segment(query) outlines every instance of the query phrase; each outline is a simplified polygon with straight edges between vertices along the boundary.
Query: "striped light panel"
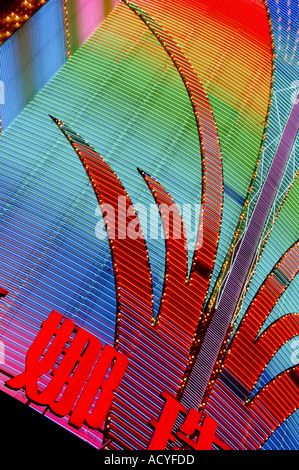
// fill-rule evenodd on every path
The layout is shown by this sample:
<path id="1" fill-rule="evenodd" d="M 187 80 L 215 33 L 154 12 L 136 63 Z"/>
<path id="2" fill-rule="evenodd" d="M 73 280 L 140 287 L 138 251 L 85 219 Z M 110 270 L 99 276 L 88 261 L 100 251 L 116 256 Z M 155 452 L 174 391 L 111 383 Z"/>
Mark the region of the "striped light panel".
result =
<path id="1" fill-rule="evenodd" d="M 5 93 L 1 103 L 0 172 L 0 267 L 1 287 L 9 293 L 0 299 L 0 338 L 5 347 L 5 363 L 0 365 L 0 388 L 99 449 L 147 449 L 154 431 L 149 423 L 157 421 L 164 404 L 161 393 L 169 393 L 186 406 L 201 410 L 218 422 L 212 449 L 299 449 L 298 366 L 294 361 L 294 340 L 299 339 L 298 300 L 298 168 L 297 132 L 299 121 L 296 108 L 299 28 L 297 0 L 197 0 L 155 0 L 115 1 L 48 0 L 37 12 L 0 46 L 0 71 Z M 68 417 L 58 417 L 46 408 L 28 401 L 24 390 L 7 389 L 4 382 L 24 371 L 27 351 L 52 309 L 99 338 L 102 344 L 111 344 L 129 358 L 129 367 L 117 391 L 107 419 L 100 429 L 92 429 L 85 424 L 78 430 L 68 424 Z M 105 219 L 107 235 L 115 228 L 113 220 L 98 205 L 110 203 L 118 215 L 118 196 L 123 197 L 126 208 L 136 205 L 128 220 L 146 233 L 138 217 L 138 206 L 165 205 L 156 218 L 164 231 L 167 208 L 176 204 L 168 238 L 108 239 L 98 235 Z M 192 213 L 193 226 L 202 225 L 194 252 L 186 249 L 183 204 L 203 204 L 200 222 Z M 180 239 L 175 239 L 175 216 L 179 222 Z M 50 373 L 40 379 L 41 388 L 50 381 Z M 230 291 L 237 278 L 239 290 Z M 225 322 L 219 320 L 221 311 L 225 312 Z M 177 420 L 174 433 L 182 423 Z"/>

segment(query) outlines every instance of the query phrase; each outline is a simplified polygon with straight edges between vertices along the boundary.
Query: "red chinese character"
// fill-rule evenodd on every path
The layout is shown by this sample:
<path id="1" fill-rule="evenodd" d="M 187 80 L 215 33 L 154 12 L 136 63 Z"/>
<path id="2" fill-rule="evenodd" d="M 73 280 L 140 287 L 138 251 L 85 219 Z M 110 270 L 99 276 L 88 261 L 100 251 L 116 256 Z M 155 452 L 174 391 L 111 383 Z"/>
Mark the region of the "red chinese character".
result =
<path id="1" fill-rule="evenodd" d="M 201 413 L 197 411 L 193 408 L 191 408 L 183 424 L 177 432 L 177 437 L 191 448 L 195 450 L 210 450 L 212 446 L 213 442 L 215 438 L 215 434 L 217 426 L 217 422 L 209 415 L 205 415 L 203 423 L 200 426 Z M 195 442 L 192 438 L 186 436 L 193 436 L 196 432 L 200 432 Z M 180 449 L 180 447 L 175 447 L 174 450 Z"/>
<path id="2" fill-rule="evenodd" d="M 163 392 L 161 396 L 166 400 L 163 410 L 158 421 L 156 422 L 151 420 L 150 424 L 156 429 L 147 450 L 164 450 L 166 447 L 169 441 L 174 442 L 179 439 L 190 448 L 197 450 L 210 450 L 214 441 L 217 423 L 213 418 L 207 415 L 205 417 L 202 425 L 200 425 L 201 417 L 201 413 L 192 408 L 190 409 L 184 422 L 177 432 L 176 436 L 171 432 L 178 416 L 179 412 L 186 413 L 186 408 L 179 403 L 176 399 L 167 393 Z M 196 440 L 193 440 L 194 435 L 200 433 Z M 181 448 L 175 445 L 174 450 L 178 450 Z"/>
<path id="3" fill-rule="evenodd" d="M 115 389 L 119 386 L 128 364 L 128 360 L 126 356 L 118 352 L 112 346 L 106 345 L 103 349 L 100 341 L 93 335 L 81 328 L 76 327 L 75 323 L 56 312 L 52 311 L 49 317 L 42 325 L 41 330 L 27 352 L 25 372 L 7 381 L 6 385 L 16 390 L 25 387 L 27 397 L 40 405 L 48 405 L 52 411 L 60 416 L 71 415 L 69 422 L 77 427 L 81 427 L 85 420 L 90 427 L 98 428 L 102 425 L 111 405 Z M 38 379 L 45 374 L 51 372 L 52 378 L 42 392 L 38 388 Z M 101 390 L 96 403 L 91 413 L 88 412 L 100 389 Z M 62 354 L 63 356 L 57 367 L 54 367 Z"/>
<path id="4" fill-rule="evenodd" d="M 151 420 L 150 423 L 155 429 L 153 436 L 147 450 L 164 450 L 169 440 L 170 441 L 175 442 L 176 437 L 172 434 L 172 430 L 178 415 L 180 411 L 184 413 L 186 412 L 186 409 L 172 396 L 165 392 L 162 392 L 161 396 L 166 400 L 164 407 L 158 422 Z"/>

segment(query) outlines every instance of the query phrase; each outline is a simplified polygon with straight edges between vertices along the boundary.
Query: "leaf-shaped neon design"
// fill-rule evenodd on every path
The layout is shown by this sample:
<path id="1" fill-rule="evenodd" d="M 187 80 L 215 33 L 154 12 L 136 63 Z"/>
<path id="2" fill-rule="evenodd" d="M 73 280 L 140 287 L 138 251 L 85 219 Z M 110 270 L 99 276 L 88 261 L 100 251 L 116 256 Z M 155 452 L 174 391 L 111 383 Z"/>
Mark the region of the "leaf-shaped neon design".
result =
<path id="1" fill-rule="evenodd" d="M 114 229 L 117 237 L 109 240 L 113 259 L 118 304 L 115 343 L 120 351 L 131 358 L 127 373 L 120 387 L 114 403 L 114 409 L 117 424 L 114 433 L 122 428 L 120 421 L 132 430 L 131 446 L 140 448 L 141 443 L 145 448 L 151 436 L 151 430 L 148 424 L 149 420 L 158 417 L 162 404 L 159 395 L 163 389 L 176 394 L 183 380 L 185 371 L 190 359 L 190 350 L 197 327 L 205 295 L 198 295 L 201 287 L 198 280 L 198 289 L 186 283 L 186 268 L 183 276 L 175 283 L 176 262 L 180 263 L 183 250 L 185 255 L 184 269 L 186 266 L 186 252 L 185 239 L 173 239 L 173 221 L 170 217 L 169 236 L 166 240 L 167 254 L 167 273 L 171 275 L 165 279 L 164 290 L 168 295 L 162 298 L 158 322 L 153 327 L 152 296 L 147 250 L 144 239 L 116 238 L 123 235 L 113 226 L 108 213 L 105 217 L 108 233 Z M 81 160 L 88 174 L 101 207 L 105 210 L 105 203 L 113 206 L 119 220 L 118 196 L 125 197 L 126 209 L 130 206 L 131 202 L 125 190 L 112 170 L 99 154 L 77 134 L 59 120 L 52 118 L 68 139 Z M 157 181 L 156 188 L 163 192 L 163 200 L 172 205 L 172 198 Z M 136 412 L 135 402 L 138 398 L 138 387 L 142 386 L 143 399 L 141 408 Z M 143 175 L 156 198 L 159 202 L 157 192 L 153 188 L 154 180 L 147 175 Z M 127 225 L 134 219 L 139 220 L 135 214 L 127 219 Z M 115 424 L 111 418 L 107 430 Z M 117 434 L 113 434 L 113 442 L 117 442 Z M 188 295 L 183 295 L 187 289 L 189 289 Z M 131 409 L 132 413 L 127 412 Z"/>
<path id="2" fill-rule="evenodd" d="M 258 436 L 254 439 L 256 447 L 260 447 L 275 430 L 294 412 L 299 408 L 299 395 L 298 391 L 299 379 L 299 366 L 297 365 L 283 372 L 270 381 L 254 398 L 249 405 L 251 416 L 255 416 L 248 430 L 247 441 L 256 434 L 259 429 Z M 264 429 L 264 433 L 260 432 L 261 423 L 263 423 Z"/>
<path id="3" fill-rule="evenodd" d="M 162 301 L 157 320 L 157 325 L 161 328 L 167 328 L 170 330 L 174 328 L 183 328 L 185 332 L 194 333 L 194 328 L 198 321 L 198 316 L 203 307 L 203 301 L 206 295 L 207 281 L 209 279 L 210 271 L 205 264 L 200 264 L 198 252 L 201 248 L 203 242 L 202 223 L 202 215 L 200 219 L 192 266 L 189 278 L 187 272 L 187 253 L 186 246 L 187 242 L 184 231 L 183 221 L 179 213 L 175 214 L 175 205 L 173 200 L 160 183 L 149 175 L 142 171 L 141 173 L 151 192 L 159 209 L 161 214 L 164 231 L 168 230 L 168 218 L 172 217 L 170 228 L 173 229 L 174 221 L 176 229 L 181 233 L 170 233 L 166 240 L 166 265 L 164 287 L 162 297 Z M 185 304 L 185 298 L 188 298 L 188 304 L 193 305 L 194 313 L 190 315 L 187 322 L 181 310 L 183 304 Z M 189 306 L 186 304 L 185 309 Z M 190 320 L 194 317 L 194 321 Z"/>
<path id="4" fill-rule="evenodd" d="M 261 236 L 278 189 L 282 180 L 285 168 L 299 128 L 299 107 L 296 103 L 292 108 L 270 167 L 254 210 L 234 260 L 232 267 L 222 291 L 219 302 L 203 338 L 194 365 L 183 393 L 182 403 L 197 408 L 204 405 L 205 399 L 209 392 L 218 371 L 217 360 L 221 355 L 231 329 L 231 323 L 245 284 L 246 285 L 259 243 Z"/>
<path id="5" fill-rule="evenodd" d="M 282 345 L 293 337 L 299 334 L 299 314 L 294 313 L 283 316 L 273 323 L 258 337 L 259 331 L 276 303 L 287 288 L 292 280 L 299 271 L 299 242 L 297 242 L 286 252 L 266 279 L 251 303 L 238 329 L 231 342 L 229 349 L 229 353 L 224 363 L 225 370 L 232 373 L 247 389 L 250 394 L 265 367 L 273 356 Z"/>
<path id="6" fill-rule="evenodd" d="M 283 344 L 299 334 L 299 313 L 291 313 L 283 316 L 269 326 L 258 336 L 260 330 L 271 311 L 299 271 L 299 242 L 296 242 L 282 257 L 264 281 L 245 314 L 226 352 L 222 366 L 222 372 L 212 389 L 210 397 L 206 406 L 207 412 L 212 409 L 216 409 L 218 400 L 225 399 L 229 407 L 233 407 L 238 412 L 238 431 L 234 430 L 234 434 L 243 440 L 243 447 L 240 447 L 240 441 L 236 441 L 236 447 L 248 449 L 260 448 L 270 436 L 299 406 L 298 386 L 299 382 L 299 366 L 294 366 L 275 377 L 266 385 L 250 400 L 250 395 L 263 371 L 273 356 Z M 223 422 L 229 418 L 221 411 Z"/>
<path id="7" fill-rule="evenodd" d="M 146 448 L 152 432 L 148 424 L 150 420 L 158 417 L 163 403 L 159 396 L 163 389 L 176 395 L 184 385 L 186 371 L 192 360 L 190 350 L 196 341 L 198 325 L 202 312 L 217 251 L 222 215 L 223 184 L 220 146 L 215 122 L 209 102 L 203 88 L 188 61 L 168 35 L 164 31 L 169 54 L 176 66 L 180 59 L 179 71 L 184 80 L 194 109 L 202 154 L 203 186 L 202 204 L 203 208 L 202 224 L 203 242 L 195 248 L 189 283 L 187 277 L 187 253 L 184 236 L 178 241 L 173 235 L 173 219 L 170 223 L 170 235 L 166 240 L 166 273 L 163 294 L 157 321 L 153 328 L 153 301 L 149 263 L 145 241 L 139 238 L 132 240 L 127 237 L 121 239 L 107 213 L 105 217 L 108 232 L 114 229 L 116 236 L 114 240 L 109 239 L 115 274 L 117 298 L 117 311 L 115 345 L 131 358 L 128 371 L 119 389 L 106 428 L 106 437 L 114 439 L 110 449 L 119 441 L 127 443 L 128 448 Z M 119 213 L 118 196 L 125 197 L 125 212 L 131 204 L 130 198 L 112 170 L 99 154 L 77 134 L 57 119 L 53 118 L 70 142 L 81 160 L 88 174 L 100 205 L 112 204 L 118 222 L 123 215 Z M 169 205 L 173 204 L 172 198 L 158 182 L 154 190 L 154 180 L 148 175 L 143 175 L 157 202 L 160 201 L 157 189 L 163 192 L 163 196 Z M 139 222 L 135 211 L 127 221 L 126 230 L 129 223 L 134 220 Z M 138 389 L 141 385 L 143 398 L 141 404 Z M 136 399 L 140 404 L 136 411 Z M 181 221 L 180 226 L 183 234 L 183 225 Z M 125 429 L 130 429 L 130 437 Z"/>
<path id="8" fill-rule="evenodd" d="M 176 67 L 184 83 L 192 104 L 198 130 L 202 161 L 202 214 L 201 225 L 202 243 L 194 252 L 189 282 L 189 294 L 199 289 L 201 309 L 204 305 L 215 260 L 220 234 L 223 205 L 223 181 L 221 151 L 215 120 L 208 98 L 201 83 L 185 55 L 166 30 L 161 27 L 152 17 L 128 0 L 123 0 L 132 10 L 147 26 L 157 38 L 168 54 Z M 194 339 L 190 361 L 180 393 L 184 387 L 191 367 L 195 359 L 198 346 L 210 320 L 212 311 L 208 310 L 202 314 L 200 327 Z"/>
<path id="9" fill-rule="evenodd" d="M 209 278 L 214 265 L 219 238 L 221 225 L 223 204 L 223 181 L 221 152 L 217 128 L 212 109 L 207 96 L 201 83 L 187 58 L 178 45 L 172 38 L 170 34 L 163 28 L 153 18 L 131 2 L 127 0 L 122 0 L 147 26 L 159 41 L 171 59 L 178 71 L 182 79 L 191 100 L 197 126 L 202 159 L 202 230 L 203 242 L 200 248 L 195 249 L 191 271 L 193 275 L 197 271 L 202 272 L 206 271 L 206 277 Z"/>

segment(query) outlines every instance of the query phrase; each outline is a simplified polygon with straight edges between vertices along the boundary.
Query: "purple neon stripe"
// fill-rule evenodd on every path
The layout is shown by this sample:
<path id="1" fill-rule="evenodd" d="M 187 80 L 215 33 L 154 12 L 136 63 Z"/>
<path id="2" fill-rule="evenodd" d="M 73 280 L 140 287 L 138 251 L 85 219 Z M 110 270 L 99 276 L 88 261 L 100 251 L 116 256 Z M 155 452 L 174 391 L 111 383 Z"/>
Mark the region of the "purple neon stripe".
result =
<path id="1" fill-rule="evenodd" d="M 230 324 L 255 254 L 270 210 L 272 206 L 278 189 L 292 148 L 299 128 L 299 104 L 294 104 L 289 116 L 272 163 L 263 187 L 242 242 L 235 258 L 230 274 L 222 292 L 218 307 L 215 311 L 202 341 L 200 349 L 181 398 L 181 403 L 187 408 L 191 407 L 198 408 L 201 403 L 210 380 L 216 361 Z M 299 102 L 299 94 L 295 102 Z"/>

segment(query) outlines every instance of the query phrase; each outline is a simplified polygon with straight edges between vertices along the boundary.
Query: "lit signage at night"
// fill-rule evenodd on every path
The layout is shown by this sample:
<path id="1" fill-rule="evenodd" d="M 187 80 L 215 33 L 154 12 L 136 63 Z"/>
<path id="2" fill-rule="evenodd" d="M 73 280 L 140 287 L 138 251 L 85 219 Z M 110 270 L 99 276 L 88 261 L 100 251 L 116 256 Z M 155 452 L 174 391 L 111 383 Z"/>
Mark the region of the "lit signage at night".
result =
<path id="1" fill-rule="evenodd" d="M 113 452 L 104 463 L 137 465 L 138 457 L 118 458 L 117 451 L 165 451 L 152 464 L 191 464 L 194 460 L 174 460 L 177 451 L 225 450 L 296 449 L 299 445 L 299 322 L 298 303 L 299 275 L 298 206 L 299 86 L 293 71 L 299 71 L 299 3 L 288 1 L 288 9 L 281 12 L 278 0 L 133 0 L 73 0 L 40 0 L 11 7 L 0 32 L 0 156 L 0 320 L 0 392 L 58 426 L 96 449 Z"/>
<path id="2" fill-rule="evenodd" d="M 128 360 L 126 356 L 117 352 L 115 348 L 107 345 L 102 348 L 101 342 L 93 335 L 78 327 L 69 319 L 64 319 L 59 313 L 52 311 L 49 317 L 43 324 L 40 332 L 28 351 L 26 357 L 26 369 L 24 373 L 6 382 L 7 386 L 16 389 L 25 387 L 27 397 L 38 404 L 50 406 L 51 411 L 60 416 L 70 415 L 69 423 L 79 428 L 86 422 L 90 428 L 100 428 L 104 421 L 113 401 L 113 392 L 118 386 L 127 368 Z M 39 392 L 37 380 L 49 372 L 51 373 L 52 377 L 43 390 Z M 91 412 L 89 411 L 100 389 L 100 394 Z"/>
<path id="3" fill-rule="evenodd" d="M 109 345 L 102 346 L 99 340 L 93 335 L 78 327 L 70 319 L 66 319 L 53 310 L 42 326 L 41 330 L 29 349 L 26 356 L 26 368 L 23 373 L 7 381 L 6 386 L 15 389 L 25 388 L 27 398 L 38 404 L 49 406 L 52 412 L 59 416 L 65 416 L 70 415 L 69 424 L 79 428 L 85 423 L 91 428 L 99 429 L 106 419 L 113 400 L 113 395 L 120 383 L 126 371 L 128 364 L 128 358 Z M 207 415 L 200 426 L 201 414 L 191 407 L 183 424 L 174 436 L 172 432 L 179 412 L 186 414 L 187 410 L 173 397 L 166 393 L 161 393 L 166 402 L 158 422 L 150 421 L 150 425 L 156 429 L 147 450 L 165 450 L 169 441 L 175 442 L 176 438 L 193 450 L 209 450 L 215 440 L 216 421 Z M 39 390 L 39 380 L 47 374 L 52 375 L 50 379 L 43 387 L 43 391 Z M 196 441 L 186 437 L 199 431 Z M 179 450 L 180 446 L 173 449 Z"/>

